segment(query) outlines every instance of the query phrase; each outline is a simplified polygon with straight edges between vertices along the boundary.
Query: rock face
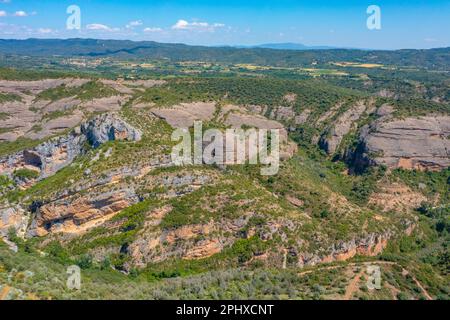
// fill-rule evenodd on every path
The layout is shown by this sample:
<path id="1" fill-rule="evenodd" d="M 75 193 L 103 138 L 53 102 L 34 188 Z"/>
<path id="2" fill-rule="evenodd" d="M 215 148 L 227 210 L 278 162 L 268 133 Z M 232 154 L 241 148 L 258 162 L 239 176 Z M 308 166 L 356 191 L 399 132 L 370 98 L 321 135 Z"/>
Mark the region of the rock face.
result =
<path id="1" fill-rule="evenodd" d="M 205 258 L 213 255 L 219 252 L 223 249 L 225 239 L 220 240 L 218 236 L 211 238 L 212 233 L 218 228 L 212 223 L 202 225 L 187 225 L 175 230 L 163 231 L 150 231 L 151 229 L 141 233 L 138 238 L 128 248 L 134 265 L 143 267 L 150 262 L 160 262 L 175 257 L 189 260 Z M 169 213 L 170 208 L 162 208 L 149 214 L 149 219 L 146 223 L 147 226 L 157 226 L 165 215 Z M 199 241 L 199 237 L 206 238 Z"/>
<path id="2" fill-rule="evenodd" d="M 103 114 L 81 125 L 81 131 L 86 137 L 90 144 L 95 148 L 108 141 L 117 140 L 140 141 L 142 135 L 140 131 L 131 126 L 114 114 Z"/>
<path id="3" fill-rule="evenodd" d="M 335 244 L 331 249 L 331 253 L 325 256 L 322 256 L 309 253 L 299 255 L 298 263 L 299 267 L 312 266 L 322 263 L 328 263 L 336 261 L 345 261 L 357 255 L 366 256 L 376 256 L 381 253 L 387 245 L 389 240 L 393 235 L 389 233 L 379 235 L 371 234 L 364 238 L 352 240 L 348 242 L 343 242 Z"/>
<path id="4" fill-rule="evenodd" d="M 320 147 L 324 150 L 330 155 L 335 153 L 343 139 L 352 129 L 356 125 L 356 121 L 362 116 L 366 109 L 365 105 L 361 103 L 351 108 L 345 112 L 338 118 L 336 122 L 333 126 L 319 141 Z"/>
<path id="5" fill-rule="evenodd" d="M 156 116 L 164 120 L 174 128 L 188 128 L 194 125 L 194 121 L 210 121 L 214 120 L 223 124 L 227 127 L 234 129 L 240 129 L 245 127 L 270 130 L 275 129 L 279 130 L 280 138 L 280 156 L 281 160 L 289 160 L 297 151 L 297 145 L 288 139 L 288 133 L 285 127 L 278 121 L 267 118 L 261 114 L 265 112 L 264 108 L 256 106 L 252 106 L 246 107 L 234 105 L 226 105 L 218 108 L 215 103 L 209 102 L 197 102 L 195 103 L 185 103 L 169 108 L 153 108 L 151 112 Z M 279 107 L 273 117 L 279 119 L 287 119 L 296 116 L 291 107 Z M 225 163 L 234 164 L 236 154 L 230 156 L 234 160 L 229 162 L 225 161 Z M 227 143 L 224 136 L 224 156 L 226 153 L 225 147 Z M 210 143 L 205 143 L 205 147 Z"/>
<path id="6" fill-rule="evenodd" d="M 308 119 L 311 113 L 311 111 L 312 110 L 306 109 L 299 115 L 295 117 L 294 122 L 297 125 L 301 125 L 305 123 Z"/>
<path id="7" fill-rule="evenodd" d="M 152 80 L 126 81 L 116 80 L 94 80 L 116 93 L 111 96 L 103 96 L 102 91 L 95 92 L 89 97 L 82 98 L 69 92 L 60 98 L 51 99 L 38 95 L 44 91 L 61 87 L 68 88 L 76 88 L 93 81 L 89 79 L 63 78 L 65 79 L 50 79 L 35 81 L 18 81 L 0 80 L 0 94 L 12 95 L 13 99 L 0 102 L 0 129 L 0 142 L 7 141 L 15 141 L 20 138 L 25 138 L 35 140 L 47 139 L 53 136 L 63 134 L 68 130 L 75 128 L 92 113 L 100 113 L 120 111 L 123 105 L 133 96 L 136 91 L 143 91 L 148 88 L 164 84 L 166 81 Z"/>
<path id="8" fill-rule="evenodd" d="M 165 120 L 168 124 L 175 128 L 187 128 L 193 126 L 194 121 L 198 120 L 203 121 L 209 121 L 213 119 L 216 108 L 215 103 L 211 102 L 196 102 L 192 103 L 183 103 L 179 105 L 174 106 L 170 108 L 161 108 L 163 109 L 156 108 L 152 110 L 153 114 L 158 117 Z"/>
<path id="9" fill-rule="evenodd" d="M 84 152 L 85 144 L 88 140 L 95 148 L 110 140 L 141 140 L 141 133 L 114 114 L 102 114 L 83 124 L 80 128 L 76 128 L 68 135 L 49 140 L 37 146 L 0 159 L 0 174 L 5 174 L 14 179 L 19 186 L 27 187 L 37 180 L 45 178 L 54 174 L 59 170 L 72 163 L 75 158 Z M 36 215 L 28 232 L 29 235 L 45 235 L 49 232 L 57 232 L 78 233 L 89 227 L 96 221 L 102 221 L 108 217 L 137 202 L 139 200 L 132 189 L 124 189 L 98 195 L 83 196 L 79 198 L 71 197 L 64 197 L 51 203 L 35 208 Z M 6 235 L 10 227 L 14 228 L 22 237 L 26 232 L 29 216 L 21 208 L 6 208 L 0 210 L 1 219 L 0 224 L 0 235 Z M 20 169 L 27 169 L 38 173 L 38 178 L 25 178 L 15 177 L 14 172 Z"/>
<path id="10" fill-rule="evenodd" d="M 57 87 L 61 85 L 65 85 L 69 87 L 76 87 L 80 86 L 89 81 L 88 79 L 66 78 L 64 79 L 48 79 L 32 81 L 20 81 L 0 80 L 0 91 L 8 93 L 20 93 L 26 91 L 31 93 L 36 94 L 43 91 L 48 89 Z"/>
<path id="11" fill-rule="evenodd" d="M 203 240 L 198 242 L 195 247 L 194 247 L 187 251 L 183 259 L 189 260 L 196 259 L 201 259 L 212 256 L 213 255 L 222 251 L 222 245 L 218 239 L 213 239 L 211 240 Z"/>
<path id="12" fill-rule="evenodd" d="M 441 170 L 450 166 L 450 116 L 427 116 L 415 118 L 412 117 L 401 120 L 391 120 L 386 122 L 376 121 L 363 129 L 360 135 L 360 143 L 353 157 L 353 163 L 357 169 L 373 164 L 378 165 L 384 165 L 390 168 L 417 169 L 418 170 Z"/>
<path id="13" fill-rule="evenodd" d="M 395 211 L 403 211 L 403 212 L 418 208 L 422 202 L 427 200 L 425 196 L 419 192 L 415 192 L 408 187 L 404 185 L 397 183 L 391 183 L 393 184 L 385 185 L 381 186 L 380 191 L 377 192 L 371 195 L 369 199 L 369 203 L 378 207 L 384 212 Z"/>
<path id="14" fill-rule="evenodd" d="M 82 153 L 83 149 L 83 145 L 86 140 L 84 136 L 75 131 L 66 136 L 55 138 L 45 142 L 33 148 L 22 151 L 4 158 L 0 158 L 0 174 L 12 175 L 17 169 L 27 169 L 39 172 L 39 179 L 41 179 L 52 175 L 62 168 L 70 164 L 76 157 Z M 24 181 L 15 181 L 20 184 Z"/>
<path id="15" fill-rule="evenodd" d="M 47 138 L 58 134 L 62 134 L 65 130 L 70 129 L 78 125 L 82 120 L 84 116 L 82 111 L 76 108 L 82 102 L 72 97 L 68 97 L 54 101 L 44 100 L 37 97 L 39 93 L 48 89 L 53 89 L 62 85 L 68 88 L 78 87 L 90 81 L 89 79 L 76 79 L 68 78 L 64 79 L 51 79 L 35 81 L 14 81 L 0 80 L 0 94 L 13 94 L 17 97 L 12 101 L 7 101 L 0 104 L 0 112 L 8 115 L 6 118 L 0 119 L 0 128 L 2 128 L 0 135 L 0 142 L 5 141 L 15 141 L 21 137 L 36 140 Z"/>
<path id="16" fill-rule="evenodd" d="M 87 140 L 92 146 L 97 147 L 108 141 L 115 140 L 123 140 L 136 141 L 141 139 L 141 133 L 114 114 L 104 114 L 98 116 L 87 122 L 81 125 L 81 128 L 76 128 L 68 135 L 51 139 L 33 148 L 22 151 L 0 159 L 0 174 L 6 174 L 12 176 L 15 171 L 22 168 L 39 171 L 39 180 L 52 175 L 72 162 L 76 157 L 84 152 L 84 145 Z M 28 181 L 15 181 L 20 184 L 26 183 Z"/>
<path id="17" fill-rule="evenodd" d="M 18 207 L 0 208 L 0 237 L 6 237 L 10 228 L 15 229 L 18 236 L 23 237 L 26 231 L 28 223 L 28 217 L 23 209 L 17 206 Z"/>
<path id="18" fill-rule="evenodd" d="M 76 132 L 73 132 L 72 134 L 52 140 L 43 143 L 32 150 L 26 150 L 23 152 L 23 156 L 26 163 L 37 166 L 41 169 L 42 174 L 42 178 L 49 176 L 71 163 L 75 158 L 82 153 L 83 149 L 84 137 Z"/>
<path id="19" fill-rule="evenodd" d="M 49 204 L 44 205 L 37 209 L 36 216 L 32 223 L 29 233 L 30 236 L 43 236 L 51 232 L 78 233 L 92 226 L 92 223 L 99 222 L 103 222 L 110 217 L 131 205 L 140 201 L 132 189 L 124 189 L 118 191 L 103 193 L 96 196 L 87 196 L 76 199 L 70 199 L 64 198 Z"/>

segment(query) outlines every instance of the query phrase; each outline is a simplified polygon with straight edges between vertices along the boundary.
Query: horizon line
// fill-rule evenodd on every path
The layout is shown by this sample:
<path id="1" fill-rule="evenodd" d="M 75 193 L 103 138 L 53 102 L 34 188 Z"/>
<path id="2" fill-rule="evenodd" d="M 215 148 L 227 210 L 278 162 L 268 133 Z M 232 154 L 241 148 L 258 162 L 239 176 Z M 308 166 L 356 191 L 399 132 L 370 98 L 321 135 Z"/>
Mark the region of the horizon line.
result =
<path id="1" fill-rule="evenodd" d="M 433 50 L 450 48 L 450 45 L 441 47 L 425 48 L 408 48 L 386 49 L 382 49 L 362 48 L 346 46 L 341 47 L 337 47 L 326 45 L 309 45 L 298 42 L 276 42 L 253 44 L 222 44 L 218 45 L 196 44 L 192 44 L 180 42 L 162 42 L 151 40 L 142 40 L 122 39 L 106 38 L 108 39 L 89 37 L 49 38 L 38 38 L 34 37 L 26 38 L 0 38 L 0 41 L 20 41 L 39 40 L 43 41 L 54 40 L 60 40 L 64 41 L 73 40 L 121 41 L 125 42 L 125 41 L 137 43 L 148 42 L 163 44 L 182 45 L 194 47 L 217 48 L 251 49 L 277 50 L 284 51 L 314 51 L 347 50 L 372 51 L 390 51 L 413 50 Z M 269 45 L 281 45 L 283 44 L 300 45 L 306 47 L 303 49 L 275 48 L 266 48 L 260 46 Z"/>

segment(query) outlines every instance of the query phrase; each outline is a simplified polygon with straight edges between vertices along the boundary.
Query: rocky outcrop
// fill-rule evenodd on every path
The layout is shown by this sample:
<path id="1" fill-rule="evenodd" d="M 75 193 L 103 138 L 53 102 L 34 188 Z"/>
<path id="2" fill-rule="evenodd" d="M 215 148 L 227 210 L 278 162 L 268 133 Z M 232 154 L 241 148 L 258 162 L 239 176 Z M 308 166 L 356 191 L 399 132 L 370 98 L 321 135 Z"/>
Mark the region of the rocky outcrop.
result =
<path id="1" fill-rule="evenodd" d="M 137 203 L 139 200 L 133 189 L 121 189 L 123 190 L 114 191 L 92 196 L 84 196 L 76 199 L 70 198 L 64 198 L 37 208 L 35 217 L 28 233 L 31 236 L 44 236 L 50 233 L 72 233 L 76 234 L 94 226 L 97 223 L 102 223 L 130 205 Z"/>
<path id="2" fill-rule="evenodd" d="M 344 112 L 337 120 L 333 125 L 329 131 L 324 134 L 321 138 L 319 142 L 320 147 L 324 150 L 330 155 L 336 152 L 343 139 L 351 130 L 356 128 L 356 123 L 360 118 L 366 110 L 366 106 L 361 102 L 360 103 Z"/>
<path id="3" fill-rule="evenodd" d="M 25 135 L 25 133 L 31 131 L 33 125 L 38 124 L 41 118 L 37 113 L 30 110 L 31 101 L 26 101 L 22 98 L 23 101 L 11 101 L 1 104 L 0 105 L 0 112 L 3 114 L 7 114 L 7 117 L 0 117 L 0 128 L 2 128 L 2 133 L 0 133 L 0 142 L 7 141 L 14 141 L 18 138 Z"/>
<path id="4" fill-rule="evenodd" d="M 149 166 L 123 167 L 104 172 L 93 180 L 89 177 L 95 173 L 85 174 L 85 178 L 77 181 L 71 181 L 70 185 L 53 194 L 50 198 L 55 200 L 48 202 L 35 201 L 26 211 L 19 207 L 6 207 L 0 210 L 0 218 L 4 217 L 0 222 L 0 235 L 6 235 L 10 228 L 15 228 L 18 235 L 39 236 L 51 233 L 79 234 L 104 223 L 122 210 L 136 203 L 141 199 L 134 191 L 134 183 L 124 182 L 129 176 L 140 180 L 152 169 L 170 166 L 170 155 L 169 159 L 153 160 Z M 188 176 L 189 177 L 174 177 L 174 179 L 165 178 L 162 185 L 181 186 L 185 183 L 192 183 L 188 187 L 192 188 L 191 192 L 204 183 L 210 180 L 207 176 L 201 176 L 196 178 Z M 189 192 L 185 190 L 174 192 L 173 197 Z M 31 227 L 27 228 L 31 217 L 32 222 Z"/>
<path id="5" fill-rule="evenodd" d="M 311 111 L 310 109 L 306 109 L 302 111 L 302 113 L 294 118 L 294 123 L 297 125 L 302 125 L 307 122 L 308 119 L 311 113 Z"/>
<path id="6" fill-rule="evenodd" d="M 153 108 L 152 113 L 156 116 L 164 120 L 174 128 L 188 128 L 194 125 L 194 121 L 216 121 L 232 129 L 252 128 L 269 130 L 273 129 L 278 131 L 280 135 L 280 156 L 281 160 L 286 160 L 291 158 L 297 151 L 297 146 L 294 142 L 289 141 L 287 129 L 279 121 L 273 120 L 261 115 L 267 109 L 256 106 L 248 106 L 246 107 L 234 105 L 226 105 L 218 108 L 215 103 L 207 102 L 197 102 L 195 103 L 185 103 L 169 108 Z M 272 117 L 285 120 L 293 118 L 296 115 L 291 107 L 278 107 Z M 224 161 L 225 163 L 234 164 L 236 156 L 236 150 L 233 155 L 230 154 L 228 159 L 234 158 L 231 162 Z M 224 136 L 224 156 L 227 157 L 226 150 L 227 141 Z M 204 143 L 204 148 L 210 143 Z"/>
<path id="7" fill-rule="evenodd" d="M 176 229 L 168 230 L 159 230 L 150 231 L 153 227 L 158 226 L 164 216 L 170 212 L 171 208 L 161 208 L 149 214 L 146 224 L 151 229 L 140 233 L 137 239 L 127 248 L 131 258 L 133 266 L 143 267 L 151 262 L 159 262 L 175 257 L 188 260 L 206 258 L 220 252 L 223 248 L 226 241 L 223 237 L 216 236 L 212 237 L 213 232 L 215 232 L 219 226 L 213 223 L 193 225 L 186 225 Z"/>
<path id="8" fill-rule="evenodd" d="M 209 257 L 213 255 L 222 251 L 223 246 L 218 239 L 206 239 L 201 241 L 200 241 L 193 247 L 188 250 L 184 256 L 183 259 L 189 260 L 202 259 Z"/>
<path id="9" fill-rule="evenodd" d="M 294 118 L 295 118 L 296 114 L 292 107 L 288 106 L 280 106 L 280 107 L 273 109 L 270 115 L 270 118 L 275 119 L 281 121 L 288 121 Z"/>
<path id="10" fill-rule="evenodd" d="M 379 191 L 372 194 L 369 199 L 369 204 L 373 205 L 380 209 L 384 212 L 395 211 L 401 212 L 410 211 L 419 207 L 421 203 L 426 201 L 427 199 L 424 195 L 418 192 L 413 191 L 408 187 L 402 184 L 397 183 L 387 184 L 389 185 L 384 184 L 381 186 Z"/>
<path id="11" fill-rule="evenodd" d="M 85 151 L 85 141 L 89 142 L 93 147 L 97 147 L 108 141 L 115 140 L 123 140 L 136 141 L 141 139 L 141 133 L 114 114 L 104 114 L 98 116 L 76 128 L 72 132 L 65 136 L 54 138 L 42 143 L 37 146 L 5 157 L 0 159 L 0 174 L 6 174 L 15 179 L 20 186 L 30 182 L 14 176 L 14 172 L 19 169 L 25 169 L 34 170 L 40 173 L 38 179 L 42 179 L 52 175 L 61 169 L 72 163 L 74 159 Z"/>
<path id="12" fill-rule="evenodd" d="M 337 113 L 342 106 L 342 103 L 338 103 L 320 116 L 316 122 L 317 125 L 320 125 L 329 120 Z"/>
<path id="13" fill-rule="evenodd" d="M 26 183 L 28 181 L 24 181 L 19 177 L 14 177 L 14 171 L 21 169 L 27 169 L 39 172 L 39 179 L 45 178 L 55 173 L 72 162 L 76 157 L 82 153 L 85 137 L 75 131 L 66 136 L 51 139 L 33 148 L 22 151 L 0 159 L 0 174 L 6 174 L 14 178 L 19 185 Z"/>
<path id="14" fill-rule="evenodd" d="M 213 223 L 201 225 L 187 225 L 176 229 L 170 230 L 164 235 L 164 240 L 169 244 L 174 244 L 176 241 L 192 239 L 200 235 L 208 235 L 214 231 L 215 227 Z"/>
<path id="15" fill-rule="evenodd" d="M 397 168 L 435 171 L 444 169 L 450 166 L 450 116 L 427 116 L 425 117 L 411 117 L 404 119 L 394 119 L 386 121 L 375 121 L 369 126 L 365 126 L 361 131 L 359 144 L 355 152 L 350 155 L 351 162 L 356 171 L 360 171 L 369 165 L 384 165 L 392 169 Z"/>
<path id="16" fill-rule="evenodd" d="M 330 248 L 330 253 L 326 255 L 322 255 L 311 253 L 305 253 L 299 254 L 298 261 L 298 267 L 313 266 L 322 263 L 328 263 L 336 261 L 345 261 L 358 255 L 365 256 L 376 256 L 380 254 L 387 245 L 389 240 L 393 235 L 389 232 L 379 235 L 375 234 L 371 234 L 366 237 L 359 239 L 354 239 L 350 241 L 337 243 Z"/>
<path id="17" fill-rule="evenodd" d="M 158 108 L 152 109 L 152 113 L 156 116 L 166 121 L 170 125 L 175 128 L 188 128 L 194 125 L 194 121 L 209 121 L 213 119 L 216 108 L 216 104 L 212 102 L 196 102 L 192 103 L 183 103 L 179 105 L 174 106 L 170 108 Z"/>
<path id="18" fill-rule="evenodd" d="M 116 115 L 107 113 L 96 117 L 93 119 L 81 125 L 81 131 L 86 137 L 89 143 L 95 148 L 108 141 L 119 140 L 137 141 L 141 140 L 142 133 L 128 124 Z"/>
<path id="19" fill-rule="evenodd" d="M 84 116 L 83 112 L 77 108 L 82 101 L 73 97 L 67 97 L 53 101 L 40 99 L 37 95 L 43 91 L 61 86 L 68 88 L 80 86 L 90 81 L 89 79 L 68 79 L 50 79 L 35 81 L 12 81 L 0 80 L 0 94 L 11 94 L 15 96 L 13 100 L 0 103 L 0 112 L 8 115 L 8 117 L 0 119 L 0 137 L 0 141 L 15 141 L 21 137 L 35 140 L 39 140 L 59 134 L 78 125 L 83 120 Z"/>
<path id="20" fill-rule="evenodd" d="M 19 206 L 12 207 L 0 208 L 0 237 L 6 237 L 10 229 L 14 229 L 19 237 L 23 237 L 25 235 L 28 224 L 29 219 L 29 215 Z"/>
<path id="21" fill-rule="evenodd" d="M 15 141 L 21 137 L 36 140 L 40 140 L 60 134 L 79 125 L 82 121 L 84 117 L 83 112 L 77 109 L 67 109 L 63 103 L 56 103 L 48 105 L 56 110 L 47 111 L 37 106 L 38 102 L 22 101 L 13 101 L 0 106 L 0 112 L 8 114 L 8 118 L 0 120 L 0 127 L 4 130 L 0 135 L 0 142 L 5 141 Z M 31 98 L 27 96 L 26 99 Z"/>
<path id="22" fill-rule="evenodd" d="M 65 79 L 50 79 L 35 81 L 12 81 L 0 80 L 0 94 L 13 95 L 13 99 L 0 102 L 0 113 L 6 116 L 0 117 L 0 141 L 15 141 L 21 137 L 36 140 L 40 140 L 61 134 L 79 125 L 89 114 L 94 113 L 116 112 L 121 110 L 122 106 L 127 103 L 136 91 L 143 91 L 147 88 L 163 84 L 165 81 L 153 80 L 125 81 L 119 80 L 95 80 L 115 94 L 111 96 L 103 96 L 103 92 L 94 92 L 81 98 L 75 94 L 76 90 L 67 91 L 67 96 L 63 96 L 53 99 L 38 95 L 49 89 L 78 87 L 92 81 L 91 79 L 79 79 L 67 78 Z"/>
<path id="23" fill-rule="evenodd" d="M 0 80 L 0 92 L 13 93 L 19 94 L 25 92 L 35 94 L 37 94 L 45 90 L 58 87 L 58 86 L 65 85 L 69 87 L 78 87 L 90 81 L 89 79 L 66 78 L 64 79 L 49 79 L 30 81 L 20 81 Z"/>
<path id="24" fill-rule="evenodd" d="M 235 219 L 223 219 L 211 220 L 207 223 L 186 225 L 175 228 L 167 229 L 157 228 L 161 222 L 162 218 L 170 213 L 172 208 L 160 208 L 147 215 L 147 219 L 145 223 L 146 228 L 139 233 L 137 239 L 129 245 L 128 252 L 131 257 L 131 263 L 129 266 L 145 267 L 148 263 L 155 263 L 174 258 L 189 260 L 194 260 L 207 258 L 219 253 L 233 245 L 233 243 L 239 239 L 258 236 L 265 242 L 279 236 L 284 242 L 287 238 L 286 232 L 293 232 L 296 228 L 296 224 L 291 220 L 283 218 L 267 221 L 267 224 L 261 225 L 248 225 L 253 213 L 247 214 Z"/>

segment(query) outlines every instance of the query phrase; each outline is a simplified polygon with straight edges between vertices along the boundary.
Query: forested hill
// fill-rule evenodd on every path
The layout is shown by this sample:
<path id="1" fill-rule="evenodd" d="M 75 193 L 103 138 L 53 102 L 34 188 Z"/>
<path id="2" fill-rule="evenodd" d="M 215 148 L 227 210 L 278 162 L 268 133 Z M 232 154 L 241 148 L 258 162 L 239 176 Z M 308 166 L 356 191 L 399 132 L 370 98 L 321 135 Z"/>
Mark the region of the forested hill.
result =
<path id="1" fill-rule="evenodd" d="M 209 47 L 201 46 L 192 46 L 181 44 L 167 44 L 148 41 L 137 42 L 125 40 L 66 39 L 68 40 L 56 39 L 0 40 L 0 55 L 57 56 L 114 57 L 132 59 L 169 59 L 173 61 L 200 61 L 224 63 L 246 63 L 287 67 L 303 65 L 309 65 L 316 62 L 317 64 L 339 61 L 357 62 L 404 66 L 418 68 L 424 68 L 432 70 L 450 70 L 450 48 L 444 48 L 424 50 L 414 50 L 410 49 L 393 51 L 378 51 L 347 49 L 308 50 L 299 51 L 295 50 L 281 50 L 261 48 Z"/>

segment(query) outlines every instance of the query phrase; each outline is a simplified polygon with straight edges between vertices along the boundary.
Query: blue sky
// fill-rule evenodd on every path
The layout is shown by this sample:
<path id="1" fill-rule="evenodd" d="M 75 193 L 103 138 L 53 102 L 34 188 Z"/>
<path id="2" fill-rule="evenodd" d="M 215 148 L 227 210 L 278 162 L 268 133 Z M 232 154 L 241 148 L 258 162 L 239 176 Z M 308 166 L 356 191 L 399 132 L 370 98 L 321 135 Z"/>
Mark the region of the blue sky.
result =
<path id="1" fill-rule="evenodd" d="M 151 40 L 163 42 L 179 42 L 191 44 L 214 45 L 247 45 L 265 43 L 294 42 L 309 45 L 321 45 L 383 49 L 414 48 L 426 48 L 450 46 L 450 1 L 434 0 L 345 0 L 311 0 L 307 1 L 297 0 L 249 0 L 245 1 L 229 0 L 174 0 L 170 1 L 156 0 L 69 0 L 0 0 L 0 38 L 58 38 L 87 37 L 109 39 Z M 66 12 L 67 7 L 72 4 L 79 5 L 81 12 L 81 30 L 66 30 L 66 21 L 69 16 Z M 378 5 L 381 10 L 381 30 L 369 30 L 365 24 L 369 15 L 366 12 L 368 5 Z"/>

